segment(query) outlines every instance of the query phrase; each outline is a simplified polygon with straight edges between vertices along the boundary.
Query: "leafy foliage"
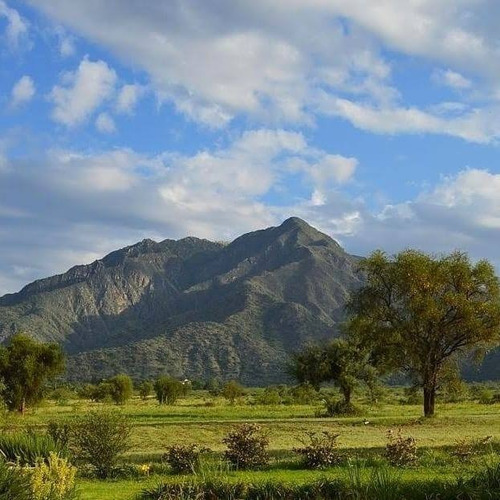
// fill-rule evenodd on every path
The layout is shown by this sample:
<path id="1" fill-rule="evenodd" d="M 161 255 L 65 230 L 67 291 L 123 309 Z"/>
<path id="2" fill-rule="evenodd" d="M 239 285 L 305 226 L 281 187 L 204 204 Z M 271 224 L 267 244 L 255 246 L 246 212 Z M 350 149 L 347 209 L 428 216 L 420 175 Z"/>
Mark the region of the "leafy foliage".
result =
<path id="1" fill-rule="evenodd" d="M 4 433 L 0 434 L 0 454 L 6 461 L 21 465 L 34 466 L 38 463 L 39 459 L 48 460 L 51 453 L 66 454 L 65 448 L 53 440 L 51 436 L 32 432 Z"/>
<path id="2" fill-rule="evenodd" d="M 302 456 L 304 467 L 312 469 L 318 469 L 328 467 L 339 464 L 342 459 L 337 446 L 337 440 L 339 435 L 328 431 L 324 431 L 320 433 L 310 432 L 306 433 L 308 439 L 302 441 L 303 447 L 298 448 L 294 448 L 294 452 Z"/>
<path id="3" fill-rule="evenodd" d="M 227 447 L 225 454 L 226 459 L 237 469 L 252 469 L 267 465 L 269 458 L 267 451 L 269 440 L 267 436 L 263 434 L 262 429 L 258 424 L 245 423 L 235 428 L 224 437 L 223 442 Z"/>
<path id="4" fill-rule="evenodd" d="M 500 325 L 500 286 L 492 265 L 485 260 L 472 264 L 466 254 L 458 252 L 438 258 L 413 250 L 406 250 L 389 259 L 383 252 L 375 252 L 361 263 L 361 267 L 366 276 L 366 285 L 353 294 L 348 306 L 351 317 L 348 326 L 350 337 L 372 349 L 373 359 L 393 370 L 405 370 L 424 391 L 424 415 L 433 416 L 436 392 L 445 374 L 458 369 L 458 361 L 471 353 L 478 354 L 488 347 L 499 345 Z"/>
<path id="5" fill-rule="evenodd" d="M 64 369 L 64 355 L 59 345 L 54 343 L 41 343 L 25 335 L 17 334 L 10 338 L 6 346 L 0 347 L 0 376 L 3 380 L 4 386 L 3 396 L 9 410 L 16 410 L 24 412 L 26 406 L 38 403 L 42 398 L 45 383 L 61 373 Z"/>
<path id="6" fill-rule="evenodd" d="M 148 381 L 143 381 L 139 386 L 139 394 L 142 400 L 145 400 L 153 393 L 154 387 L 153 383 L 151 381 L 147 380 Z"/>
<path id="7" fill-rule="evenodd" d="M 133 394 L 133 384 L 132 380 L 128 375 L 124 374 L 120 374 L 113 377 L 108 380 L 110 396 L 116 404 L 124 404 Z"/>
<path id="8" fill-rule="evenodd" d="M 90 463 L 96 470 L 98 478 L 105 478 L 110 475 L 121 454 L 128 450 L 130 445 L 129 441 L 131 432 L 131 427 L 128 419 L 119 413 L 105 410 L 92 411 L 81 417 L 76 421 L 74 428 L 75 454 L 80 461 Z"/>
<path id="9" fill-rule="evenodd" d="M 22 473 L 18 468 L 9 467 L 3 460 L 0 460 L 0 500 L 32 500 L 30 492 L 30 479 L 27 475 Z"/>
<path id="10" fill-rule="evenodd" d="M 391 465 L 399 467 L 410 466 L 415 465 L 418 459 L 416 441 L 412 436 L 403 437 L 400 430 L 396 433 L 390 430 L 388 433 L 388 443 L 385 450 L 385 455 Z"/>
<path id="11" fill-rule="evenodd" d="M 244 389 L 237 381 L 231 380 L 224 385 L 221 391 L 221 395 L 231 403 L 229 404 L 234 404 L 237 399 L 242 397 L 245 393 Z"/>
<path id="12" fill-rule="evenodd" d="M 183 474 L 188 473 L 194 473 L 200 464 L 200 458 L 202 454 L 211 451 L 207 448 L 201 448 L 195 444 L 189 445 L 176 445 L 169 447 L 163 457 L 163 458 L 169 465 L 174 473 L 179 473 Z"/>
<path id="13" fill-rule="evenodd" d="M 174 404 L 177 400 L 184 392 L 184 388 L 182 382 L 172 377 L 162 376 L 157 379 L 154 384 L 154 388 L 158 402 L 161 404 L 165 404 L 170 405 Z"/>

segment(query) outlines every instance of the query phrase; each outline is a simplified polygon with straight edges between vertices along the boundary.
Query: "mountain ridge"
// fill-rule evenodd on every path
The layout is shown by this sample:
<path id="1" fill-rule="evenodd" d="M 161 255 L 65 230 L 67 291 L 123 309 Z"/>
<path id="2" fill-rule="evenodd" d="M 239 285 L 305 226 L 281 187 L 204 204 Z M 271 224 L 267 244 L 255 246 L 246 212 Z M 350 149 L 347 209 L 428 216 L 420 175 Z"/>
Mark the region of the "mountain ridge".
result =
<path id="1" fill-rule="evenodd" d="M 58 341 L 68 353 L 68 379 L 73 380 L 99 379 L 125 371 L 139 380 L 165 373 L 176 376 L 201 379 L 216 378 L 225 379 L 236 378 L 247 384 L 266 384 L 286 381 L 285 365 L 290 354 L 307 343 L 321 341 L 335 336 L 344 317 L 343 307 L 350 292 L 363 283 L 357 268 L 360 258 L 347 254 L 335 240 L 294 216 L 279 225 L 245 234 L 226 244 L 193 237 L 156 242 L 148 238 L 115 251 L 87 265 L 74 266 L 66 272 L 28 284 L 17 293 L 0 297 L 0 341 L 19 331 L 23 331 L 43 341 Z"/>

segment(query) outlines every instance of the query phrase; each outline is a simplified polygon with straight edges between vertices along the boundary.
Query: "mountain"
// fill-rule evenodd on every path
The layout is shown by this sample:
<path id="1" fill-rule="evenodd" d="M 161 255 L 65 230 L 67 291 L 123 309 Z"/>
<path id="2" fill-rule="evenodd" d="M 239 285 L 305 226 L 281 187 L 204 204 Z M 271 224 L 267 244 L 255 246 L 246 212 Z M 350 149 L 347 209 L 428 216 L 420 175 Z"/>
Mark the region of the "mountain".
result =
<path id="1" fill-rule="evenodd" d="M 245 234 L 227 245 L 191 237 L 157 242 L 146 240 L 114 252 L 88 265 L 76 266 L 63 274 L 33 282 L 17 293 L 0 297 L 0 341 L 21 330 L 43 341 L 56 341 L 62 344 L 68 354 L 68 379 L 73 380 L 93 380 L 125 372 L 137 378 L 153 377 L 163 373 L 194 379 L 238 379 L 247 384 L 266 384 L 286 380 L 285 365 L 290 353 L 309 342 L 330 338 L 338 332 L 338 327 L 343 318 L 343 307 L 350 291 L 361 285 L 361 277 L 357 271 L 358 257 L 347 254 L 334 240 L 297 218 L 290 218 L 279 226 Z M 491 371 L 498 371 L 498 364 L 489 362 Z"/>

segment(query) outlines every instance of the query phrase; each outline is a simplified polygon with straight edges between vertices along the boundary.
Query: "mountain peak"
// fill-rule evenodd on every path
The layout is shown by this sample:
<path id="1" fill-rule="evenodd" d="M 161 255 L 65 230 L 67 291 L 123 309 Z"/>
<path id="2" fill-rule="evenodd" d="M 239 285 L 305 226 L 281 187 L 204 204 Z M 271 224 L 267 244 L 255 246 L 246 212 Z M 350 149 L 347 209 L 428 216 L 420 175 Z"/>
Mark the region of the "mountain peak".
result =
<path id="1" fill-rule="evenodd" d="M 283 222 L 280 227 L 285 228 L 313 228 L 307 222 L 300 218 L 295 216 L 293 216 L 283 221 Z"/>

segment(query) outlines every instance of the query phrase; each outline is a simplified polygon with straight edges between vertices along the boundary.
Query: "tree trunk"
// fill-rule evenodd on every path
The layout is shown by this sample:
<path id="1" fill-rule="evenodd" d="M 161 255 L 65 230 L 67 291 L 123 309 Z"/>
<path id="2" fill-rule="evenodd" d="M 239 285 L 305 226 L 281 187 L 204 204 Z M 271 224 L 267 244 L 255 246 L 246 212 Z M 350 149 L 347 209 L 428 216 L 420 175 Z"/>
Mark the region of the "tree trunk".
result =
<path id="1" fill-rule="evenodd" d="M 433 383 L 432 385 L 427 385 L 423 387 L 424 395 L 424 417 L 430 417 L 434 415 L 435 407 L 435 403 L 436 387 Z"/>
<path id="2" fill-rule="evenodd" d="M 347 406 L 351 404 L 351 393 L 352 391 L 350 387 L 343 386 L 341 390 L 344 398 L 344 401 Z"/>
<path id="3" fill-rule="evenodd" d="M 19 408 L 19 412 L 23 415 L 24 415 L 26 406 L 26 402 L 24 397 Z"/>

